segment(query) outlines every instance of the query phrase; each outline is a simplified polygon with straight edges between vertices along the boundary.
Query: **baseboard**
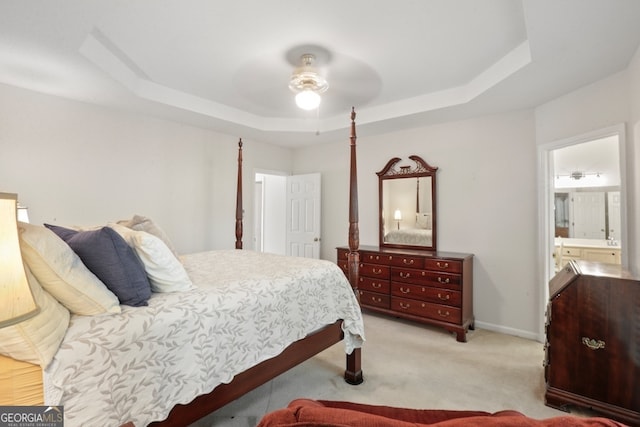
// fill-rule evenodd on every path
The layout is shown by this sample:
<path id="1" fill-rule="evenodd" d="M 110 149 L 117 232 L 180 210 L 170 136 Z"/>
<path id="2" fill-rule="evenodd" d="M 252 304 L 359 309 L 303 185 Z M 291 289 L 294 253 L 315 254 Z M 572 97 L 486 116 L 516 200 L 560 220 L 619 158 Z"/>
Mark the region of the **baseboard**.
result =
<path id="1" fill-rule="evenodd" d="M 475 323 L 475 327 L 478 328 L 488 330 L 505 334 L 524 338 L 540 342 L 544 342 L 544 338 L 539 335 L 538 333 L 534 332 L 517 329 L 489 323 L 483 322 L 476 320 Z"/>

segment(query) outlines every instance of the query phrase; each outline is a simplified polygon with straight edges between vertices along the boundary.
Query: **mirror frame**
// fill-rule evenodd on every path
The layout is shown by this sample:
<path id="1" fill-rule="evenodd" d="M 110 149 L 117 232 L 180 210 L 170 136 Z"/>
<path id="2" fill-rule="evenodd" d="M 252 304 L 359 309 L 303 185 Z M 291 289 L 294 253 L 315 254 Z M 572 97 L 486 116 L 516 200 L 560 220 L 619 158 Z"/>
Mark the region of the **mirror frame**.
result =
<path id="1" fill-rule="evenodd" d="M 396 166 L 402 159 L 397 157 L 390 159 L 382 170 L 376 173 L 379 179 L 379 246 L 390 248 L 406 248 L 433 251 L 437 251 L 437 236 L 436 173 L 438 168 L 430 165 L 420 157 L 416 155 L 412 155 L 408 157 L 415 162 L 415 166 Z M 431 246 L 424 246 L 393 243 L 385 243 L 384 239 L 383 192 L 383 185 L 385 180 L 415 178 L 421 177 L 431 177 L 431 202 L 432 210 L 431 214 L 432 232 L 432 239 Z"/>

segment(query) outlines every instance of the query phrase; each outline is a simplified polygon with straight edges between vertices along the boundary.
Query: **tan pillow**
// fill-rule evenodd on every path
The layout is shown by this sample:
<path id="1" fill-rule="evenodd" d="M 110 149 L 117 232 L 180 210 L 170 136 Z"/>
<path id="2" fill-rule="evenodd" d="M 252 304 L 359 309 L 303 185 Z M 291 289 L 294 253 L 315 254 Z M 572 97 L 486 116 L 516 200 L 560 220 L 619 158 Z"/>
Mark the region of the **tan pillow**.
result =
<path id="1" fill-rule="evenodd" d="M 70 316 L 69 311 L 43 289 L 27 267 L 25 269 L 28 281 L 36 303 L 40 310 L 37 315 L 20 323 L 0 329 L 0 354 L 19 360 L 40 365 L 43 369 L 47 367 L 56 353 L 68 327 Z"/>
<path id="2" fill-rule="evenodd" d="M 193 288 L 192 282 L 183 266 L 171 251 L 161 239 L 147 232 L 134 230 L 119 224 L 113 223 L 106 225 L 111 228 L 121 236 L 134 251 L 142 263 L 150 283 L 152 292 L 168 292 L 185 291 Z"/>
<path id="3" fill-rule="evenodd" d="M 134 230 L 147 232 L 161 239 L 177 259 L 180 259 L 178 254 L 166 233 L 149 218 L 135 214 L 131 220 L 121 220 L 117 222 L 119 224 Z"/>
<path id="4" fill-rule="evenodd" d="M 19 228 L 20 245 L 23 260 L 38 280 L 42 287 L 74 314 L 85 315 L 92 315 L 104 313 L 120 313 L 121 311 L 118 298 L 84 265 L 76 253 L 60 238 L 52 231 L 42 226 L 19 222 Z"/>

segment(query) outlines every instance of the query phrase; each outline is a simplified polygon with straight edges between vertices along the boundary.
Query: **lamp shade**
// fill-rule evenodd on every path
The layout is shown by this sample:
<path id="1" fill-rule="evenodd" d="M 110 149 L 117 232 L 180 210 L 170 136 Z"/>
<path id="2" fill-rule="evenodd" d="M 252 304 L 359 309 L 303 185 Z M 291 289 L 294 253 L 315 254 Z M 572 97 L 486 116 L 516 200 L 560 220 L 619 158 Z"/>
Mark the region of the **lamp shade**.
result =
<path id="1" fill-rule="evenodd" d="M 401 219 L 402 221 L 402 214 L 400 210 L 398 208 L 394 213 L 394 220 L 400 221 Z"/>
<path id="2" fill-rule="evenodd" d="M 18 234 L 17 221 L 17 195 L 9 193 L 0 193 L 0 328 L 16 324 L 37 314 L 38 310 L 29 286 L 21 256 Z"/>
<path id="3" fill-rule="evenodd" d="M 316 92 L 311 89 L 305 89 L 297 94 L 295 97 L 296 105 L 300 108 L 306 110 L 312 110 L 317 108 L 320 104 L 321 100 L 321 96 Z"/>
<path id="4" fill-rule="evenodd" d="M 28 208 L 19 204 L 18 203 L 17 210 L 17 220 L 21 222 L 28 223 L 29 223 L 29 221 Z"/>

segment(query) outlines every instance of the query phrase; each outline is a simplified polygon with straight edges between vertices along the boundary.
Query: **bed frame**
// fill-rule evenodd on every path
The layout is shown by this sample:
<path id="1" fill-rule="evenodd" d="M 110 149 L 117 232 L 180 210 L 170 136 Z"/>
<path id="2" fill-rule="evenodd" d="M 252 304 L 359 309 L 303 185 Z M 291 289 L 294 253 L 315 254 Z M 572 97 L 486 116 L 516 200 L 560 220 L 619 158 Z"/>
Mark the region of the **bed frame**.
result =
<path id="1" fill-rule="evenodd" d="M 220 408 L 342 340 L 344 336 L 341 328 L 342 320 L 338 321 L 290 345 L 279 355 L 263 362 L 235 376 L 231 383 L 218 386 L 208 394 L 199 396 L 188 404 L 175 406 L 164 421 L 153 423 L 149 426 L 185 426 Z M 359 252 L 358 206 L 356 154 L 355 109 L 351 110 L 350 159 L 349 232 L 348 236 L 350 252 L 348 258 L 350 283 L 357 295 Z M 235 228 L 236 240 L 235 249 L 242 249 L 243 222 L 242 185 L 242 138 L 238 144 L 238 160 Z M 361 349 L 357 348 L 350 354 L 346 356 L 346 368 L 343 377 L 348 384 L 357 385 L 364 381 L 361 366 Z M 124 426 L 133 426 L 129 423 Z"/>

